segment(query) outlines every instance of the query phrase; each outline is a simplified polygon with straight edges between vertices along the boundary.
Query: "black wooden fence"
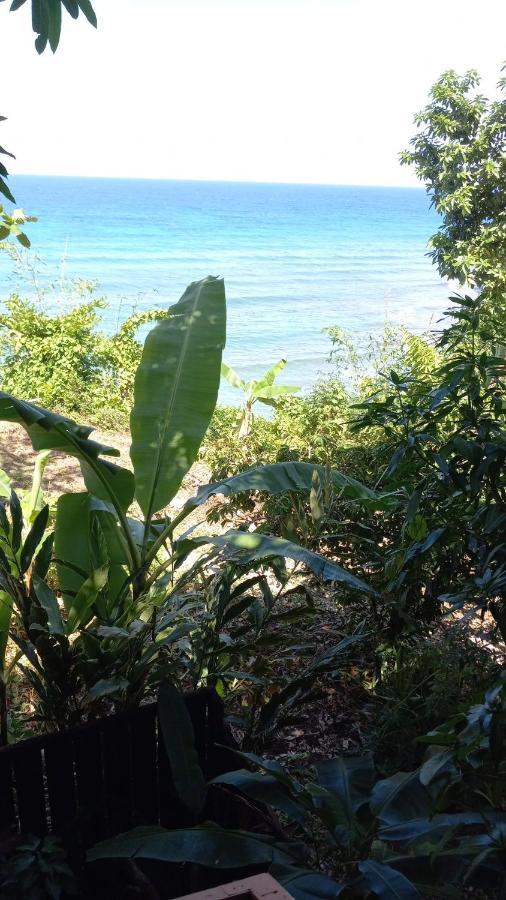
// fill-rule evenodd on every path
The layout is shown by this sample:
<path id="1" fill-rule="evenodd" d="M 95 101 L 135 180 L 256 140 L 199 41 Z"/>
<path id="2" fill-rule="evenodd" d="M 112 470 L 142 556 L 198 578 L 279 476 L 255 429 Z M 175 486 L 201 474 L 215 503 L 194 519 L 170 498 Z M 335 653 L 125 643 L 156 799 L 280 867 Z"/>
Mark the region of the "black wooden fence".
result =
<path id="1" fill-rule="evenodd" d="M 0 832 L 8 830 L 41 836 L 50 833 L 61 836 L 72 864 L 79 867 L 88 848 L 100 840 L 139 825 L 160 825 L 171 828 L 194 824 L 188 811 L 179 800 L 175 790 L 157 716 L 156 703 L 128 713 L 101 719 L 66 732 L 43 735 L 0 749 Z M 221 702 L 213 691 L 200 691 L 185 698 L 195 735 L 195 743 L 201 766 L 206 777 L 210 778 L 237 766 L 237 757 L 221 745 L 229 743 Z"/>

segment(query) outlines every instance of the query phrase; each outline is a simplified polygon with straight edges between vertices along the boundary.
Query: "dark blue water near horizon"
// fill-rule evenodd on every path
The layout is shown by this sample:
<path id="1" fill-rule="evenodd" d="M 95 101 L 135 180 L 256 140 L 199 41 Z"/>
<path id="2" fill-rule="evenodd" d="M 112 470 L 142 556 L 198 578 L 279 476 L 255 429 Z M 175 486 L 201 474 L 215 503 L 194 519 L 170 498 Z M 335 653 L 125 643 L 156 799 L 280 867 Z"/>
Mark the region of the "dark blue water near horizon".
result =
<path id="1" fill-rule="evenodd" d="M 177 300 L 187 283 L 210 274 L 224 276 L 228 301 L 228 335 L 225 359 L 249 379 L 284 355 L 290 360 L 282 380 L 308 388 L 326 366 L 329 342 L 322 329 L 336 324 L 362 337 L 380 330 L 387 320 L 422 332 L 441 317 L 449 291 L 426 256 L 428 240 L 439 224 L 423 189 L 403 188 L 139 180 L 33 176 L 17 176 L 10 181 L 19 206 L 40 219 L 28 228 L 34 253 L 39 257 L 39 282 L 56 282 L 56 293 L 48 296 L 49 304 L 58 302 L 58 285 L 62 279 L 80 278 L 97 282 L 97 293 L 107 295 L 110 304 L 104 314 L 104 328 L 111 330 L 135 308 L 166 307 Z M 5 253 L 0 260 L 0 275 L 3 298 L 14 288 L 30 294 L 29 281 L 21 283 Z M 222 399 L 232 400 L 232 389 L 225 389 Z"/>

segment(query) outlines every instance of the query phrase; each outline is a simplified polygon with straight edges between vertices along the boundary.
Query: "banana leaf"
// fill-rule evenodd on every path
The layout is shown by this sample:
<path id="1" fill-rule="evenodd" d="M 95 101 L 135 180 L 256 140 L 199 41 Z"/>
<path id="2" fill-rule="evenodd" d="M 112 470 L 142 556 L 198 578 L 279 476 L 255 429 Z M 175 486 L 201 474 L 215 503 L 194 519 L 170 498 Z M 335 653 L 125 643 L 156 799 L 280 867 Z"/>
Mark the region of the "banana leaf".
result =
<path id="1" fill-rule="evenodd" d="M 226 320 L 225 294 L 223 280 L 209 277 L 188 287 L 178 303 L 169 310 L 170 315 L 159 322 L 146 338 L 141 361 L 135 378 L 134 405 L 131 415 L 132 444 L 130 453 L 134 469 L 136 498 L 147 520 L 170 502 L 195 459 L 215 408 L 219 386 L 222 350 L 225 342 Z"/>

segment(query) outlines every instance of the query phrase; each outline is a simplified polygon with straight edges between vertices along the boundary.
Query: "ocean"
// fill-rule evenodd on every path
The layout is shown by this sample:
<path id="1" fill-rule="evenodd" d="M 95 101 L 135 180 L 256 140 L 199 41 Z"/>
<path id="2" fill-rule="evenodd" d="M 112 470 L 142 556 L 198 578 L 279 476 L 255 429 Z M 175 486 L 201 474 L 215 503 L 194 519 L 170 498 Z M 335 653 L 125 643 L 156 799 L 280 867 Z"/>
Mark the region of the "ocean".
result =
<path id="1" fill-rule="evenodd" d="M 329 339 L 323 330 L 333 324 L 349 330 L 361 340 L 381 330 L 387 321 L 421 332 L 435 325 L 446 306 L 449 290 L 427 257 L 427 241 L 439 225 L 423 188 L 400 188 L 138 180 L 28 176 L 17 176 L 9 181 L 19 206 L 40 219 L 28 228 L 40 283 L 56 285 L 47 302 L 57 304 L 60 280 L 78 278 L 97 282 L 97 293 L 109 299 L 102 326 L 109 331 L 135 309 L 169 306 L 179 298 L 187 283 L 210 274 L 224 276 L 228 303 L 226 360 L 246 379 L 255 378 L 283 355 L 289 362 L 280 380 L 308 390 L 322 372 L 328 372 Z M 21 284 L 6 253 L 0 256 L 0 281 L 3 297 L 15 289 L 28 296 L 32 290 L 25 277 Z M 222 402 L 241 402 L 238 393 L 225 384 L 219 396 Z"/>

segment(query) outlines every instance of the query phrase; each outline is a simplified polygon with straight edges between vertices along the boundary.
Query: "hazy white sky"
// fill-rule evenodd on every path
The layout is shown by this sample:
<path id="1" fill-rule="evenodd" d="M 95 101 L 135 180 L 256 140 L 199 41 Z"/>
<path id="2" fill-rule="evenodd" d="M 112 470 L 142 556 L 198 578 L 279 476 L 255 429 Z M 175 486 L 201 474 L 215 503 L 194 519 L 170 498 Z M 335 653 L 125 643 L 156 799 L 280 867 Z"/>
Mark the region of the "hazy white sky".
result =
<path id="1" fill-rule="evenodd" d="M 65 14 L 62 43 L 55 56 L 48 51 L 39 58 L 33 47 L 28 4 L 16 13 L 8 13 L 8 3 L 0 4 L 0 53 L 3 89 L 0 112 L 10 118 L 1 128 L 1 143 L 18 153 L 12 172 L 26 173 L 367 184 L 412 184 L 413 176 L 398 164 L 398 154 L 413 133 L 412 116 L 425 102 L 428 89 L 445 68 L 477 68 L 484 74 L 484 89 L 493 90 L 506 54 L 506 2 L 500 0 L 231 0 L 93 0 L 100 24 L 97 33 L 84 19 L 74 22 Z"/>

